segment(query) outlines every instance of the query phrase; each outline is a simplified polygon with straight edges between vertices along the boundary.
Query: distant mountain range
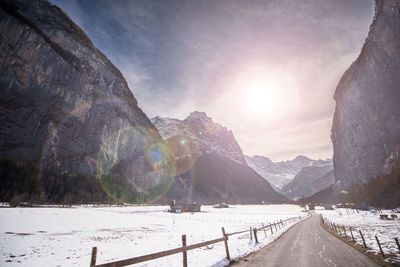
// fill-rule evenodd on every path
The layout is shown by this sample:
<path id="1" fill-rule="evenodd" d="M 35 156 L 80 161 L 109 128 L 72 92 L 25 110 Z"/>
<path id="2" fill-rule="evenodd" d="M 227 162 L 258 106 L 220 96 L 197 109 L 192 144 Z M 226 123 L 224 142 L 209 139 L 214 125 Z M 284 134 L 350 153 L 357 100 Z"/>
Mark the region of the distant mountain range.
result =
<path id="1" fill-rule="evenodd" d="M 333 170 L 333 164 L 331 159 L 323 160 L 313 160 L 301 155 L 292 160 L 277 162 L 272 162 L 269 158 L 261 156 L 255 156 L 253 157 L 245 156 L 247 164 L 265 179 L 279 192 L 292 199 L 297 199 L 303 196 L 308 196 L 313 194 L 330 186 L 334 181 L 332 170 Z"/>
<path id="2" fill-rule="evenodd" d="M 328 187 L 335 182 L 334 181 L 332 174 L 333 168 L 332 164 L 329 166 L 307 166 L 302 169 L 294 178 L 291 182 L 283 187 L 280 191 L 281 193 L 290 198 L 296 200 L 300 198 L 309 196 L 315 193 Z M 329 183 L 319 182 L 321 181 L 326 181 Z M 313 187 L 317 189 L 313 192 Z"/>
<path id="3" fill-rule="evenodd" d="M 229 201 L 250 201 L 246 192 L 251 192 L 266 201 L 274 201 L 275 197 L 278 198 L 272 188 L 289 198 L 294 199 L 311 195 L 316 192 L 329 187 L 334 181 L 332 173 L 333 165 L 331 159 L 323 160 L 313 160 L 301 155 L 292 160 L 277 162 L 272 162 L 269 158 L 261 156 L 248 157 L 244 155 L 232 132 L 226 128 L 215 122 L 203 112 L 193 112 L 184 120 L 156 117 L 150 120 L 175 153 L 177 177 L 175 183 L 166 198 L 189 198 L 203 202 L 209 200 L 213 202 L 220 200 Z M 194 169 L 197 176 L 194 190 L 190 189 L 191 184 L 189 174 L 193 174 Z M 268 186 L 259 181 L 261 177 L 268 181 Z M 251 203 L 257 200 L 251 199 Z M 264 194 L 261 190 L 266 190 Z"/>
<path id="4" fill-rule="evenodd" d="M 213 203 L 221 201 L 232 203 L 257 203 L 261 201 L 274 203 L 289 202 L 287 198 L 275 191 L 268 182 L 246 164 L 245 158 L 239 145 L 230 130 L 216 123 L 203 112 L 193 112 L 184 120 L 156 117 L 150 120 L 165 140 L 173 153 L 176 161 L 176 176 L 170 190 L 164 196 L 165 201 L 172 199 L 180 201 L 196 201 L 202 203 Z"/>

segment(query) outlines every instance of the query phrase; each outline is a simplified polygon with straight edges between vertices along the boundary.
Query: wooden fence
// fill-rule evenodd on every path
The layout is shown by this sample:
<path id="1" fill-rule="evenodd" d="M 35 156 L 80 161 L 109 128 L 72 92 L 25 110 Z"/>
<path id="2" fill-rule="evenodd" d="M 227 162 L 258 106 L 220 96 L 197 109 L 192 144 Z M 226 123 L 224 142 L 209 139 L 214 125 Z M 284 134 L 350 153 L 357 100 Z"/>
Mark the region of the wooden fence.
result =
<path id="1" fill-rule="evenodd" d="M 244 233 L 249 232 L 251 240 L 254 237 L 255 242 L 259 244 L 258 239 L 257 232 L 263 230 L 265 237 L 267 236 L 267 231 L 268 227 L 272 235 L 275 230 L 276 231 L 281 228 L 288 224 L 296 222 L 303 219 L 301 216 L 279 221 L 265 226 L 264 227 L 264 223 L 260 228 L 255 227 L 248 230 L 241 231 L 230 233 L 226 233 L 224 227 L 222 227 L 222 237 L 215 239 L 195 244 L 189 245 L 186 244 L 186 235 L 182 235 L 182 247 L 172 249 L 159 252 L 136 257 L 112 262 L 101 264 L 96 264 L 97 252 L 97 247 L 93 247 L 91 257 L 90 267 L 116 267 L 129 265 L 143 262 L 163 257 L 169 256 L 175 254 L 182 253 L 183 257 L 183 266 L 187 267 L 187 251 L 195 249 L 217 243 L 224 242 L 225 249 L 226 255 L 226 260 L 231 261 L 229 252 L 228 241 L 229 236 L 240 234 Z"/>
<path id="2" fill-rule="evenodd" d="M 357 233 L 360 237 L 362 241 L 362 245 L 366 248 L 367 248 L 366 241 L 365 243 L 365 238 L 361 230 L 355 231 L 354 232 L 355 228 L 348 226 L 340 225 L 333 222 L 323 217 L 321 217 L 322 223 L 329 228 L 335 232 L 340 235 L 345 235 L 343 236 L 351 238 L 352 242 L 357 243 L 354 237 L 355 233 Z M 377 236 L 375 234 L 375 240 L 380 250 L 380 252 L 383 258 L 385 258 L 385 254 L 383 250 L 379 240 Z M 397 245 L 400 254 L 400 245 L 398 239 L 399 238 L 394 238 L 394 240 Z M 346 230 L 347 227 L 347 232 Z"/>

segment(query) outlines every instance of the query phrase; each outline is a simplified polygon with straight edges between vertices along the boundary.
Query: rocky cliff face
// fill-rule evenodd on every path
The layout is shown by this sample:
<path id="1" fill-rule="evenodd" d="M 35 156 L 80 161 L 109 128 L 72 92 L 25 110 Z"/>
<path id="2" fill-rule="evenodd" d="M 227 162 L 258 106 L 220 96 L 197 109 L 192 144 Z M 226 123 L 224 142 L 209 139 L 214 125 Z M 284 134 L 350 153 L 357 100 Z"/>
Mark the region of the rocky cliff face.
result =
<path id="1" fill-rule="evenodd" d="M 204 112 L 198 112 L 196 111 L 192 113 L 182 121 L 176 119 L 155 117 L 151 121 L 157 128 L 164 139 L 172 142 L 179 143 L 180 146 L 184 146 L 186 141 L 194 146 L 193 148 L 198 156 L 200 156 L 211 153 L 219 154 L 232 160 L 240 164 L 246 164 L 245 159 L 241 149 L 231 131 L 217 123 L 216 123 Z"/>
<path id="2" fill-rule="evenodd" d="M 341 187 L 347 187 L 352 183 L 359 184 L 371 178 L 385 173 L 385 169 L 393 158 L 398 156 L 398 149 L 400 142 L 400 15 L 400 0 L 376 0 L 375 16 L 365 43 L 359 56 L 342 77 L 336 89 L 334 97 L 336 104 L 331 137 L 334 149 L 334 174 L 336 181 L 340 181 Z"/>
<path id="3" fill-rule="evenodd" d="M 315 180 L 311 185 L 311 193 L 312 195 L 323 190 L 324 190 L 329 187 L 335 183 L 334 173 L 333 168 L 332 170 L 323 176 Z"/>
<path id="4" fill-rule="evenodd" d="M 170 190 L 165 195 L 161 201 L 167 202 L 172 199 L 188 202 L 193 201 L 210 204 L 217 203 L 221 201 L 231 203 L 257 203 L 261 201 L 277 203 L 290 202 L 287 198 L 274 191 L 271 185 L 246 164 L 244 156 L 240 147 L 230 130 L 216 123 L 203 112 L 193 112 L 183 120 L 156 117 L 151 120 L 163 137 L 174 159 L 176 176 Z"/>
<path id="5" fill-rule="evenodd" d="M 152 169 L 146 160 L 146 144 L 160 141 L 158 133 L 144 113 L 140 109 L 123 76 L 112 64 L 92 43 L 85 33 L 66 16 L 59 8 L 41 0 L 25 1 L 16 1 L 0 0 L 0 7 L 0 128 L 0 157 L 13 159 L 21 163 L 35 164 L 44 173 L 48 171 L 64 174 L 83 174 L 87 175 L 106 174 L 112 170 L 118 171 L 119 175 L 134 185 L 136 189 L 145 190 L 153 185 L 155 180 L 160 178 L 160 174 Z"/>

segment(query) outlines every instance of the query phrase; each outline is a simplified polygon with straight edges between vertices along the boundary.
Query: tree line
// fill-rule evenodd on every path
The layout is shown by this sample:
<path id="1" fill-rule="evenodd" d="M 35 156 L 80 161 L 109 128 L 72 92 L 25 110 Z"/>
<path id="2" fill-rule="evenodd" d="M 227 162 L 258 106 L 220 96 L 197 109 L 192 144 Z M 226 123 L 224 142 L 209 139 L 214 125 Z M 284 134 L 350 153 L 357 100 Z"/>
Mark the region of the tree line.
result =
<path id="1" fill-rule="evenodd" d="M 40 175 L 38 169 L 33 166 L 20 164 L 13 160 L 1 158 L 0 161 L 0 201 L 5 202 L 15 205 L 21 202 L 29 202 L 37 204 L 74 204 L 97 203 L 111 203 L 115 202 L 110 196 L 105 193 L 99 181 L 96 177 L 81 175 L 47 173 Z"/>
<path id="2" fill-rule="evenodd" d="M 347 193 L 342 193 L 333 185 L 309 197 L 303 198 L 298 201 L 300 204 L 315 203 L 329 203 L 333 204 L 340 203 L 354 203 L 355 207 L 363 209 L 367 208 L 370 206 L 378 208 L 395 208 L 400 207 L 400 161 L 398 161 L 393 163 L 390 173 L 382 175 L 369 179 L 368 181 L 361 184 L 352 183 Z"/>
<path id="3" fill-rule="evenodd" d="M 346 196 L 346 201 L 355 203 L 356 205 L 363 206 L 371 206 L 379 208 L 395 208 L 400 207 L 400 163 L 396 162 L 393 166 L 390 173 L 385 175 L 378 176 L 369 180 L 369 181 L 360 185 L 353 184 L 350 188 L 349 192 Z"/>
<path id="4" fill-rule="evenodd" d="M 128 203 L 142 204 L 157 201 L 169 188 L 173 179 L 167 176 L 160 176 L 157 183 L 146 190 L 138 189 L 134 183 L 119 172 L 118 165 L 109 173 L 103 174 L 99 177 L 73 174 L 61 174 L 49 172 L 40 174 L 37 168 L 33 166 L 21 164 L 9 159 L 2 158 L 0 161 L 0 202 L 9 202 L 13 207 L 22 202 L 26 202 L 38 204 L 89 204 L 100 203 L 105 204 Z"/>

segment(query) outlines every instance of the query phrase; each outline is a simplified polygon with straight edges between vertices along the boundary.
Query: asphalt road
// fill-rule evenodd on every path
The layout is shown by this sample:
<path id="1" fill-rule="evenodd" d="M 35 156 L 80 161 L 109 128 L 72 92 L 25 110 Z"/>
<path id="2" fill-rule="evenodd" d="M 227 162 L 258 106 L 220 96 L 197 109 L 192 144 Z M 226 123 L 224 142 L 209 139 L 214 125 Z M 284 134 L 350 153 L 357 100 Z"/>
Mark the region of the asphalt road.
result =
<path id="1" fill-rule="evenodd" d="M 242 266 L 293 266 L 297 267 L 304 266 L 372 266 L 379 266 L 369 258 L 325 231 L 320 224 L 320 215 L 313 215 L 312 217 L 297 224 L 290 229 L 274 242 L 234 264 L 235 267 Z"/>

